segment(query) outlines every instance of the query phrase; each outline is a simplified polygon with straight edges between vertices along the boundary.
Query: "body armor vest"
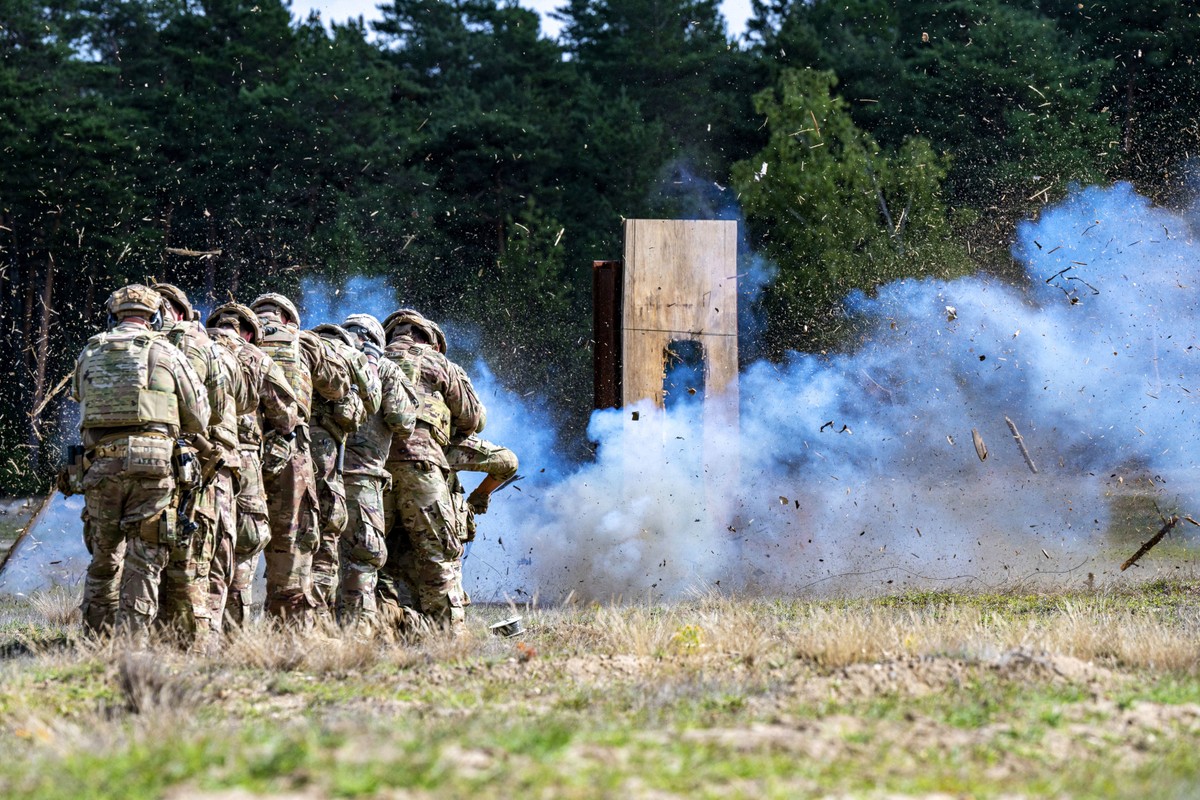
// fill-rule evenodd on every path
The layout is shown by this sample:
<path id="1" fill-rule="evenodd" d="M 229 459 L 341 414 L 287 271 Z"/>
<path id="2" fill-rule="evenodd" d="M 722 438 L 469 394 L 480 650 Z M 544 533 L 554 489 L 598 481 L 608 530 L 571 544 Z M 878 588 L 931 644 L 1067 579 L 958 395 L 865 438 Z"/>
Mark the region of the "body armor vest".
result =
<path id="1" fill-rule="evenodd" d="M 281 369 L 288 382 L 299 405 L 305 422 L 311 419 L 313 390 L 311 374 L 301 352 L 299 338 L 299 331 L 293 328 L 268 324 L 264 329 L 264 334 L 259 346 Z"/>
<path id="2" fill-rule="evenodd" d="M 440 391 L 429 388 L 422 380 L 422 367 L 426 359 L 431 358 L 436 351 L 431 345 L 413 344 L 397 356 L 395 362 L 409 379 L 416 391 L 418 402 L 416 412 L 417 422 L 426 424 L 430 430 L 436 443 L 443 447 L 449 444 L 451 429 L 451 413 Z"/>
<path id="3" fill-rule="evenodd" d="M 159 391 L 151 388 L 154 368 L 157 362 L 151 351 L 158 334 L 140 331 L 132 334 L 107 332 L 92 337 L 80 359 L 83 381 L 81 426 L 85 429 L 98 428 L 134 427 L 157 423 L 176 427 L 180 425 L 177 396 L 172 392 Z"/>

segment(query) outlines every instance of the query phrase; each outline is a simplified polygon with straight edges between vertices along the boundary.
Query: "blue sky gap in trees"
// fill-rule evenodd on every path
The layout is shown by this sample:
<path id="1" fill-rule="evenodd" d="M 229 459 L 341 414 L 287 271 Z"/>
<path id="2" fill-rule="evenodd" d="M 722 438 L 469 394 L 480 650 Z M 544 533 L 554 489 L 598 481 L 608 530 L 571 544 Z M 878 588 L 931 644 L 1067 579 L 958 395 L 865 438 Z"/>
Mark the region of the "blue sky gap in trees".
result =
<path id="1" fill-rule="evenodd" d="M 362 16 L 367 23 L 380 17 L 377 8 L 380 0 L 294 0 L 293 13 L 299 18 L 311 11 L 318 11 L 326 22 L 343 22 L 347 19 Z M 751 0 L 723 0 L 721 7 L 730 35 L 739 37 L 746 31 L 746 23 L 751 15 Z M 556 38 L 563 24 L 550 15 L 553 11 L 564 4 L 564 0 L 525 0 L 519 4 L 538 12 L 542 21 L 542 31 L 548 36 Z"/>

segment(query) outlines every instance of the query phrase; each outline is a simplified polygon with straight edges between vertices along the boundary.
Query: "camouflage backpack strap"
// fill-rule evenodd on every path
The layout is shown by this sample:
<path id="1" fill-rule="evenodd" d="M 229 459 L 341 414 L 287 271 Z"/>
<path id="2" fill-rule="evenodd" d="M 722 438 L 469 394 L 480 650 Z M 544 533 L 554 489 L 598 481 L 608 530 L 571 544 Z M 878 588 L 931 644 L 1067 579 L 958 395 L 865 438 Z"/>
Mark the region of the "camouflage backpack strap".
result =
<path id="1" fill-rule="evenodd" d="M 152 341 L 149 350 L 147 360 L 147 372 L 146 379 L 148 388 L 153 379 L 153 376 L 159 364 L 161 357 L 162 349 L 154 347 Z M 153 338 L 158 338 L 161 334 L 155 334 Z"/>
<path id="2" fill-rule="evenodd" d="M 311 419 L 312 407 L 312 378 L 300 352 L 301 344 L 299 334 L 295 329 L 271 325 L 265 328 L 261 348 L 269 356 L 280 369 L 300 406 L 306 420 Z"/>
<path id="3" fill-rule="evenodd" d="M 435 359 L 436 350 L 430 345 L 415 345 L 410 351 L 417 351 L 416 356 L 413 360 L 414 368 L 414 375 L 411 379 L 419 398 L 416 416 L 419 422 L 425 423 L 437 444 L 444 447 L 449 444 L 451 429 L 451 415 L 450 410 L 440 392 L 425 385 L 421 378 L 425 361 Z"/>
<path id="4" fill-rule="evenodd" d="M 427 348 L 414 344 L 405 351 L 403 357 L 395 361 L 405 375 L 414 386 L 418 385 L 420 381 L 421 368 L 424 358 L 424 352 Z"/>

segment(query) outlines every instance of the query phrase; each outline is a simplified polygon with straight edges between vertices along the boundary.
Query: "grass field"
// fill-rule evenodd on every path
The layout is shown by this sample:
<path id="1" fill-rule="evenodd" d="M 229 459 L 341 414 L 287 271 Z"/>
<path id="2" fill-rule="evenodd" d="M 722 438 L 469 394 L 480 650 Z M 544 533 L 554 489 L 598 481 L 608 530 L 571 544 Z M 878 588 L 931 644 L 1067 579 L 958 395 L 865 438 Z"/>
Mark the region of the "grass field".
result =
<path id="1" fill-rule="evenodd" d="M 763 600 L 705 596 L 674 605 L 600 605 L 522 610 L 528 631 L 514 640 L 489 636 L 486 625 L 510 613 L 502 607 L 472 608 L 469 636 L 412 645 L 251 629 L 216 657 L 186 657 L 162 645 L 134 652 L 121 643 L 89 644 L 77 639 L 72 595 L 62 590 L 0 605 L 0 797 L 168 798 L 377 796 L 390 797 L 1193 797 L 1200 786 L 1200 584 L 1159 581 L 1120 593 L 1020 594 L 911 594 L 856 601 Z"/>

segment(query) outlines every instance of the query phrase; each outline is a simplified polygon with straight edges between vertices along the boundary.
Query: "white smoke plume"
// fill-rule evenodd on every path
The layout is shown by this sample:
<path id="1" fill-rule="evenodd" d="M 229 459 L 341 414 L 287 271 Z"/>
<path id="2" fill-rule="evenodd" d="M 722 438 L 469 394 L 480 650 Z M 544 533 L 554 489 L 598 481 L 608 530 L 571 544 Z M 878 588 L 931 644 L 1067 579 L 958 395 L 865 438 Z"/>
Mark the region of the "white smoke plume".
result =
<path id="1" fill-rule="evenodd" d="M 543 597 L 676 596 L 691 589 L 712 587 L 769 592 L 816 589 L 837 591 L 957 582 L 995 585 L 1036 578 L 1064 582 L 1116 571 L 1110 554 L 1102 550 L 1115 476 L 1146 474 L 1163 490 L 1159 502 L 1188 512 L 1196 502 L 1196 333 L 1199 321 L 1200 256 L 1188 222 L 1120 186 L 1082 190 L 1020 229 L 1013 256 L 1025 267 L 1026 281 L 1018 287 L 978 276 L 954 281 L 902 281 L 882 287 L 875 297 L 854 296 L 849 306 L 868 322 L 869 333 L 855 351 L 826 358 L 796 353 L 783 364 L 756 362 L 742 373 L 740 431 L 703 440 L 700 405 L 687 403 L 664 416 L 647 407 L 595 413 L 588 436 L 600 444 L 596 461 L 565 474 L 534 476 L 519 495 L 497 499 L 482 525 L 504 537 L 504 550 L 487 538 L 475 548 L 488 570 L 466 569 L 479 596 L 540 592 Z M 1038 473 L 1032 473 L 1011 434 L 1006 416 L 1020 429 Z M 516 438 L 510 441 L 529 468 L 542 455 Z M 977 430 L 990 455 L 979 460 L 971 431 Z M 503 581 L 489 567 L 508 563 Z"/>
<path id="2" fill-rule="evenodd" d="M 867 333 L 854 350 L 826 357 L 795 353 L 782 363 L 753 362 L 740 375 L 740 426 L 704 436 L 702 403 L 684 400 L 664 414 L 646 406 L 594 413 L 586 436 L 598 445 L 595 461 L 580 465 L 565 461 L 540 397 L 519 397 L 463 344 L 450 323 L 451 356 L 468 367 L 490 412 L 486 437 L 517 451 L 525 479 L 495 495 L 464 569 L 474 599 L 541 598 L 673 597 L 703 588 L 769 593 L 887 590 L 904 586 L 997 585 L 1019 581 L 1065 583 L 1114 574 L 1120 559 L 1104 549 L 1113 493 L 1121 478 L 1144 476 L 1153 482 L 1161 510 L 1196 511 L 1196 424 L 1200 254 L 1187 218 L 1152 205 L 1126 185 L 1082 190 L 1019 229 L 1012 253 L 1027 275 L 1018 286 L 981 276 L 948 282 L 903 280 L 848 300 Z M 306 328 L 362 310 L 384 318 L 397 302 L 383 280 L 356 278 L 340 289 L 320 281 L 306 281 L 300 302 Z M 1038 472 L 1032 473 L 1011 434 L 1006 417 L 1018 427 Z M 971 431 L 987 446 L 987 460 L 979 460 Z M 769 267 L 747 261 L 743 270 L 769 275 Z M 64 507 L 62 530 L 79 541 Z M 23 547 L 16 560 L 46 558 Z M 1158 525 L 1149 506 L 1145 526 Z"/>

